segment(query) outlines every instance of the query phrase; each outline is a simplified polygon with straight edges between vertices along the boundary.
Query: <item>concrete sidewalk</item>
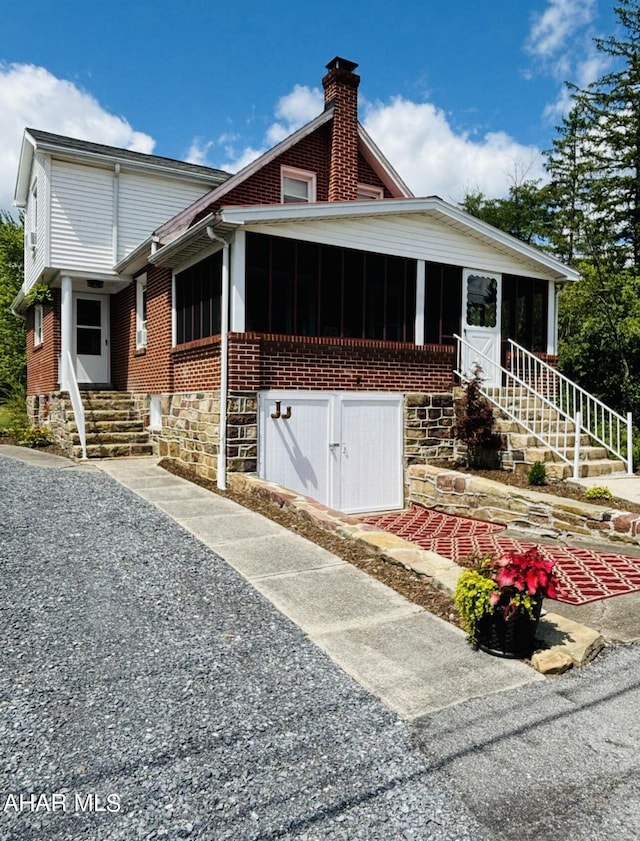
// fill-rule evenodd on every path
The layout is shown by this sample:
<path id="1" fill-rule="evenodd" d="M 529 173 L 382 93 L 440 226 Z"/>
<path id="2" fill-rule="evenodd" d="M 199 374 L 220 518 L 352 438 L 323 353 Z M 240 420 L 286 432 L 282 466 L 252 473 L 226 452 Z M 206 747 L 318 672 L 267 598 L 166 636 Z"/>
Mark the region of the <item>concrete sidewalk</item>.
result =
<path id="1" fill-rule="evenodd" d="M 151 459 L 124 459 L 99 462 L 95 466 L 163 511 L 231 565 L 284 614 L 294 622 L 341 667 L 403 718 L 410 719 L 471 698 L 488 695 L 545 678 L 520 662 L 480 656 L 470 648 L 462 631 L 434 616 L 346 562 L 262 516 L 161 469 Z"/>

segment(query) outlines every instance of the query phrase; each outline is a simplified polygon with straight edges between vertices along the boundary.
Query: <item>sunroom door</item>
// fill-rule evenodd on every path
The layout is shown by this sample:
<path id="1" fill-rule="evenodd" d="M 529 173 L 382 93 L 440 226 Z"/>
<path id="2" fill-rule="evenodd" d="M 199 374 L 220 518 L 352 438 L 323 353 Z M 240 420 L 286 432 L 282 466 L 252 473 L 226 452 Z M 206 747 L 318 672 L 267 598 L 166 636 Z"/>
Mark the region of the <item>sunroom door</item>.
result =
<path id="1" fill-rule="evenodd" d="M 501 385 L 500 368 L 501 329 L 500 321 L 501 307 L 501 275 L 471 270 L 465 270 L 463 278 L 463 336 L 467 344 L 464 349 L 463 358 L 463 371 L 466 375 L 472 372 L 476 364 L 482 368 L 482 376 L 485 384 L 496 386 Z"/>
<path id="2" fill-rule="evenodd" d="M 75 346 L 76 374 L 79 383 L 107 384 L 110 380 L 109 351 L 108 339 L 109 333 L 109 295 L 83 294 L 74 295 Z"/>

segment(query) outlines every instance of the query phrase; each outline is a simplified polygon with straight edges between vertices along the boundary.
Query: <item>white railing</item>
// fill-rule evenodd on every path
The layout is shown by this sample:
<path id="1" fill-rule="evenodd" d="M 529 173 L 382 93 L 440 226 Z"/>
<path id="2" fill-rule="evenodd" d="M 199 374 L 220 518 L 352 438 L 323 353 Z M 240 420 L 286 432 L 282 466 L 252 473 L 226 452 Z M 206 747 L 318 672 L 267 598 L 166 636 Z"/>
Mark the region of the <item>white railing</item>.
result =
<path id="1" fill-rule="evenodd" d="M 463 381 L 469 379 L 472 372 L 465 369 L 465 362 L 472 360 L 476 364 L 499 375 L 500 385 L 482 388 L 483 395 L 508 417 L 515 421 L 529 434 L 539 441 L 562 461 L 572 466 L 574 478 L 579 478 L 581 433 L 591 434 L 585 427 L 581 407 L 577 405 L 575 413 L 569 413 L 566 401 L 564 405 L 553 399 L 554 391 L 553 378 L 545 372 L 545 376 L 531 377 L 523 362 L 514 366 L 512 353 L 512 370 L 496 365 L 495 361 L 457 335 L 457 358 L 456 373 Z M 598 441 L 626 464 L 628 472 L 632 471 L 630 420 L 627 444 L 628 460 L 622 453 L 608 446 L 598 437 Z M 558 374 L 554 369 L 547 365 L 550 372 Z M 533 360 L 543 362 L 530 354 Z M 565 378 L 568 384 L 575 385 Z"/>
<path id="2" fill-rule="evenodd" d="M 66 385 L 70 398 L 74 413 L 79 438 L 82 450 L 82 459 L 87 460 L 86 441 L 86 429 L 84 408 L 81 397 L 73 365 L 71 354 L 67 352 L 65 371 Z"/>
<path id="3" fill-rule="evenodd" d="M 632 416 L 631 411 L 625 417 L 616 412 L 548 364 L 510 339 L 510 372 L 519 379 L 527 382 L 538 392 L 543 394 L 559 412 L 565 416 L 579 419 L 578 428 L 603 447 L 616 458 L 625 462 L 626 471 L 630 476 L 633 472 L 633 449 Z"/>

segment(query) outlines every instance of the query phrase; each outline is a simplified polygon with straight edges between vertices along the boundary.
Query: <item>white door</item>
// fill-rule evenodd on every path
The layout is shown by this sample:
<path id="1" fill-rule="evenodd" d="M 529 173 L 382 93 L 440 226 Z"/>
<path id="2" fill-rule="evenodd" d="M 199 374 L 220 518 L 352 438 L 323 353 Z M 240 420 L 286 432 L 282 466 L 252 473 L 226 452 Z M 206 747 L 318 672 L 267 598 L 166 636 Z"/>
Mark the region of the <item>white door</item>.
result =
<path id="1" fill-rule="evenodd" d="M 501 307 L 501 276 L 484 272 L 465 270 L 463 281 L 463 337 L 471 348 L 464 348 L 463 359 L 463 373 L 470 374 L 476 365 L 481 366 L 483 380 L 488 385 L 500 386 L 501 382 L 500 371 L 501 329 L 500 319 Z"/>
<path id="2" fill-rule="evenodd" d="M 260 476 L 327 504 L 330 497 L 329 476 L 329 464 L 333 451 L 330 447 L 330 395 L 289 392 L 276 392 L 259 393 L 260 441 Z"/>
<path id="3" fill-rule="evenodd" d="M 403 450 L 402 439 L 402 425 L 403 411 L 402 398 L 396 395 L 378 395 L 370 397 L 360 396 L 354 398 L 345 396 L 339 397 L 340 407 L 341 433 L 339 484 L 340 497 L 336 501 L 335 508 L 352 513 L 403 508 L 402 463 Z"/>
<path id="4" fill-rule="evenodd" d="M 74 317 L 75 331 L 74 336 L 76 367 L 76 375 L 79 383 L 107 384 L 110 380 L 109 351 L 109 295 L 77 293 L 74 297 Z"/>
<path id="5" fill-rule="evenodd" d="M 259 393 L 260 440 L 259 445 L 259 475 L 339 510 L 352 513 L 400 508 L 403 504 L 402 461 L 403 448 L 402 439 L 403 402 L 401 395 L 330 392 L 295 392 L 271 391 Z"/>

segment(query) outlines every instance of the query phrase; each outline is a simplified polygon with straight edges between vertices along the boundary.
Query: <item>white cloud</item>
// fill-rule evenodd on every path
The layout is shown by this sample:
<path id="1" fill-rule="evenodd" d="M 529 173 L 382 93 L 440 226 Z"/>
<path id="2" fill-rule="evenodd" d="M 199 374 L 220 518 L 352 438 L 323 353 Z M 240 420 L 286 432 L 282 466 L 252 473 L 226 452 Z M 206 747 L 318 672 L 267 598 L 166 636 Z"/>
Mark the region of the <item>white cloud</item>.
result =
<path id="1" fill-rule="evenodd" d="M 0 64 L 0 135 L 3 141 L 0 147 L 0 209 L 11 209 L 22 136 L 25 126 L 145 153 L 152 153 L 155 142 L 149 135 L 134 130 L 127 121 L 106 111 L 93 96 L 71 82 L 57 78 L 44 68 L 26 64 Z"/>
<path id="2" fill-rule="evenodd" d="M 535 147 L 520 144 L 504 132 L 493 132 L 476 139 L 465 133 L 455 133 L 444 112 L 431 103 L 418 103 L 398 97 L 389 103 L 363 102 L 364 115 L 363 124 L 383 153 L 416 195 L 439 195 L 446 200 L 460 201 L 467 191 L 478 189 L 492 198 L 506 195 L 515 177 L 545 178 L 540 151 Z M 323 107 L 322 93 L 318 90 L 297 85 L 290 94 L 281 98 L 275 108 L 275 120 L 268 128 L 261 148 L 248 147 L 238 151 L 228 147 L 226 159 L 220 166 L 229 171 L 236 172 L 293 131 L 319 114 Z"/>
<path id="3" fill-rule="evenodd" d="M 491 198 L 505 196 L 515 177 L 521 177 L 524 172 L 527 179 L 544 178 L 544 173 L 540 151 L 535 147 L 520 144 L 504 132 L 492 132 L 476 139 L 465 133 L 456 133 L 442 110 L 430 103 L 416 103 L 396 96 L 389 104 L 375 103 L 367 107 L 363 125 L 382 151 L 416 195 L 438 195 L 448 201 L 460 201 L 467 191 L 479 190 Z"/>
<path id="4" fill-rule="evenodd" d="M 556 59 L 560 51 L 564 50 L 572 35 L 577 31 L 591 22 L 595 14 L 596 0 L 549 0 L 548 6 L 542 14 L 535 17 L 529 36 L 528 48 L 530 52 L 544 59 Z"/>

